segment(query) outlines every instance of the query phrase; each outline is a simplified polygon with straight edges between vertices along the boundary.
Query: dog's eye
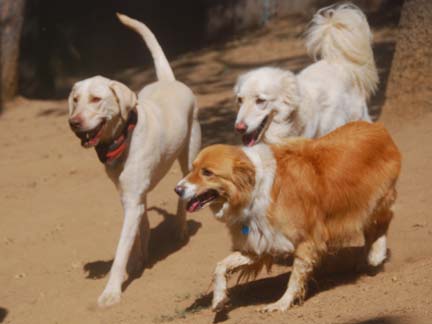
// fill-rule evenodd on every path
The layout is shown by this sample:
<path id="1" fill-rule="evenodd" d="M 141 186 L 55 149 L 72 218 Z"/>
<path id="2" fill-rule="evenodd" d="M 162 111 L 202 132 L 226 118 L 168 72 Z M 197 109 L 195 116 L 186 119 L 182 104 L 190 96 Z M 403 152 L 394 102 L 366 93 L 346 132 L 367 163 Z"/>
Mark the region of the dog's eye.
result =
<path id="1" fill-rule="evenodd" d="M 74 96 L 73 98 L 73 102 L 75 105 L 78 101 L 78 96 Z"/>
<path id="2" fill-rule="evenodd" d="M 98 103 L 102 100 L 100 99 L 102 98 L 94 96 L 90 98 L 90 102 L 93 103 Z"/>
<path id="3" fill-rule="evenodd" d="M 262 104 L 266 101 L 265 100 L 261 98 L 257 98 L 256 100 L 256 104 Z"/>
<path id="4" fill-rule="evenodd" d="M 203 168 L 205 169 L 201 169 L 201 174 L 206 177 L 209 177 L 213 175 L 213 171 L 212 173 L 210 170 Z"/>
<path id="5" fill-rule="evenodd" d="M 237 97 L 237 104 L 241 105 L 243 102 L 243 98 L 239 97 Z"/>

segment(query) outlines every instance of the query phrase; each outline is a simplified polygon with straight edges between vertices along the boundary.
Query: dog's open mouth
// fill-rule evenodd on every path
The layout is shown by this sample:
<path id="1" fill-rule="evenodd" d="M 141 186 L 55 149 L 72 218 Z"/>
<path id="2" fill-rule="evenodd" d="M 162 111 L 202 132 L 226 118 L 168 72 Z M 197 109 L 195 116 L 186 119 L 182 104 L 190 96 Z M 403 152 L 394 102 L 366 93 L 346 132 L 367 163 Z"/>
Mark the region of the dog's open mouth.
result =
<path id="1" fill-rule="evenodd" d="M 207 204 L 211 202 L 219 197 L 219 193 L 215 190 L 211 189 L 206 191 L 205 192 L 195 196 L 188 201 L 186 207 L 188 212 L 194 212 L 202 208 Z"/>
<path id="2" fill-rule="evenodd" d="M 86 148 L 94 147 L 94 146 L 98 145 L 99 142 L 101 138 L 106 121 L 104 119 L 100 124 L 93 129 L 89 131 L 83 132 L 76 132 L 76 135 L 80 138 L 81 142 L 81 145 Z"/>
<path id="3" fill-rule="evenodd" d="M 250 147 L 254 145 L 260 141 L 262 136 L 267 128 L 270 122 L 271 122 L 271 118 L 270 115 L 267 115 L 258 127 L 258 128 L 253 131 L 249 133 L 247 133 L 242 136 L 242 140 L 244 145 Z"/>

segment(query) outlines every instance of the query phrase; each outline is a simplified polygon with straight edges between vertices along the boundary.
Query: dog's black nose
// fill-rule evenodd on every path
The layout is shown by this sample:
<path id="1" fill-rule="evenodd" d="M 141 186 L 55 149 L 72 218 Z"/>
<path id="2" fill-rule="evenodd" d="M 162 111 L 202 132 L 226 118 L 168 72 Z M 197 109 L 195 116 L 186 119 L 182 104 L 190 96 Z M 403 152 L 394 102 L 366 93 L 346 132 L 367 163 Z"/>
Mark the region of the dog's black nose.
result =
<path id="1" fill-rule="evenodd" d="M 177 186 L 176 186 L 174 190 L 177 194 L 178 195 L 181 197 L 183 196 L 186 188 L 183 186 L 179 185 Z"/>
<path id="2" fill-rule="evenodd" d="M 81 125 L 81 120 L 77 118 L 72 118 L 70 119 L 69 120 L 69 124 L 71 128 L 75 130 L 80 129 Z"/>

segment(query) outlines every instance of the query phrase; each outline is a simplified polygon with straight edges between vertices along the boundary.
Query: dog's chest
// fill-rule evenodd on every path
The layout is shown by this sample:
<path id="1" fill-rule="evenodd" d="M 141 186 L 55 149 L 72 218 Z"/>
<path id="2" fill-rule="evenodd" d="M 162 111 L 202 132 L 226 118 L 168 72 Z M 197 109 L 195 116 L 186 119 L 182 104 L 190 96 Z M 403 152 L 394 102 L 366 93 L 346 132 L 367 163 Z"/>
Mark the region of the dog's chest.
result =
<path id="1" fill-rule="evenodd" d="M 233 241 L 233 248 L 236 250 L 258 255 L 268 254 L 274 256 L 279 256 L 290 255 L 294 250 L 294 244 L 284 235 L 271 226 L 265 216 L 260 217 L 252 218 L 245 222 L 236 224 L 230 228 Z"/>
<path id="2" fill-rule="evenodd" d="M 266 145 L 257 145 L 251 148 L 243 148 L 244 152 L 253 163 L 255 170 L 255 188 L 251 194 L 250 203 L 235 217 L 230 219 L 236 219 L 236 223 L 229 227 L 233 238 L 234 249 L 259 255 L 265 254 L 278 255 L 291 254 L 294 250 L 294 245 L 280 232 L 269 223 L 267 216 L 268 209 L 272 202 L 271 193 L 274 179 L 276 175 L 276 163 L 272 150 Z"/>

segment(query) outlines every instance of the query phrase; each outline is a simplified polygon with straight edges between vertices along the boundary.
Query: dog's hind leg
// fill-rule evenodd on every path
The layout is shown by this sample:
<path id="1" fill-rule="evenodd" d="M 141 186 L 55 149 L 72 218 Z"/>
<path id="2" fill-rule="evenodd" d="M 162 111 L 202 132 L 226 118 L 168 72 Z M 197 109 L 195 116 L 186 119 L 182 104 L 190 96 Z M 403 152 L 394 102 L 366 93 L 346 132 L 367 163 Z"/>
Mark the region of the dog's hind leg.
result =
<path id="1" fill-rule="evenodd" d="M 366 246 L 369 250 L 367 259 L 369 265 L 376 267 L 382 264 L 385 260 L 387 256 L 387 234 L 388 228 L 393 217 L 393 211 L 390 209 L 396 198 L 397 194 L 396 189 L 391 188 L 381 200 L 378 204 L 371 216 L 370 224 L 366 229 L 365 234 L 367 242 Z"/>
<path id="2" fill-rule="evenodd" d="M 383 263 L 383 262 L 386 258 L 387 254 L 387 239 L 385 233 L 384 235 L 380 236 L 372 245 L 369 251 L 368 256 L 368 261 L 369 265 L 376 267 Z"/>
<path id="3" fill-rule="evenodd" d="M 183 150 L 180 154 L 178 159 L 181 169 L 183 176 L 186 176 L 191 169 L 193 161 L 197 155 L 199 151 L 201 143 L 201 130 L 198 121 L 194 119 L 192 123 L 191 131 L 190 132 L 189 141 Z M 184 239 L 188 236 L 186 222 L 186 209 L 185 202 L 179 198 L 177 209 L 176 219 L 175 223 L 178 234 L 179 239 Z"/>
<path id="4" fill-rule="evenodd" d="M 370 248 L 368 254 L 368 264 L 374 267 L 381 265 L 385 260 L 387 256 L 387 238 L 386 236 L 388 228 L 393 216 L 393 212 L 388 208 L 381 211 L 376 215 L 374 222 L 374 227 L 368 235 L 367 234 Z"/>
<path id="5" fill-rule="evenodd" d="M 191 134 L 189 139 L 188 158 L 188 172 L 192 169 L 192 164 L 198 154 L 201 147 L 201 128 L 199 123 L 197 119 L 194 119 L 192 125 Z"/>
<path id="6" fill-rule="evenodd" d="M 178 201 L 176 217 L 174 223 L 176 233 L 179 240 L 185 240 L 188 236 L 188 232 L 186 220 L 186 202 L 180 198 Z M 189 169 L 189 147 L 185 147 L 181 153 L 178 159 L 182 171 L 183 177 L 188 173 Z"/>
<path id="7" fill-rule="evenodd" d="M 201 127 L 198 120 L 198 109 L 195 103 L 191 124 L 190 132 L 186 146 L 179 158 L 179 160 L 183 175 L 184 177 L 192 168 L 192 164 L 198 154 L 201 147 Z"/>

